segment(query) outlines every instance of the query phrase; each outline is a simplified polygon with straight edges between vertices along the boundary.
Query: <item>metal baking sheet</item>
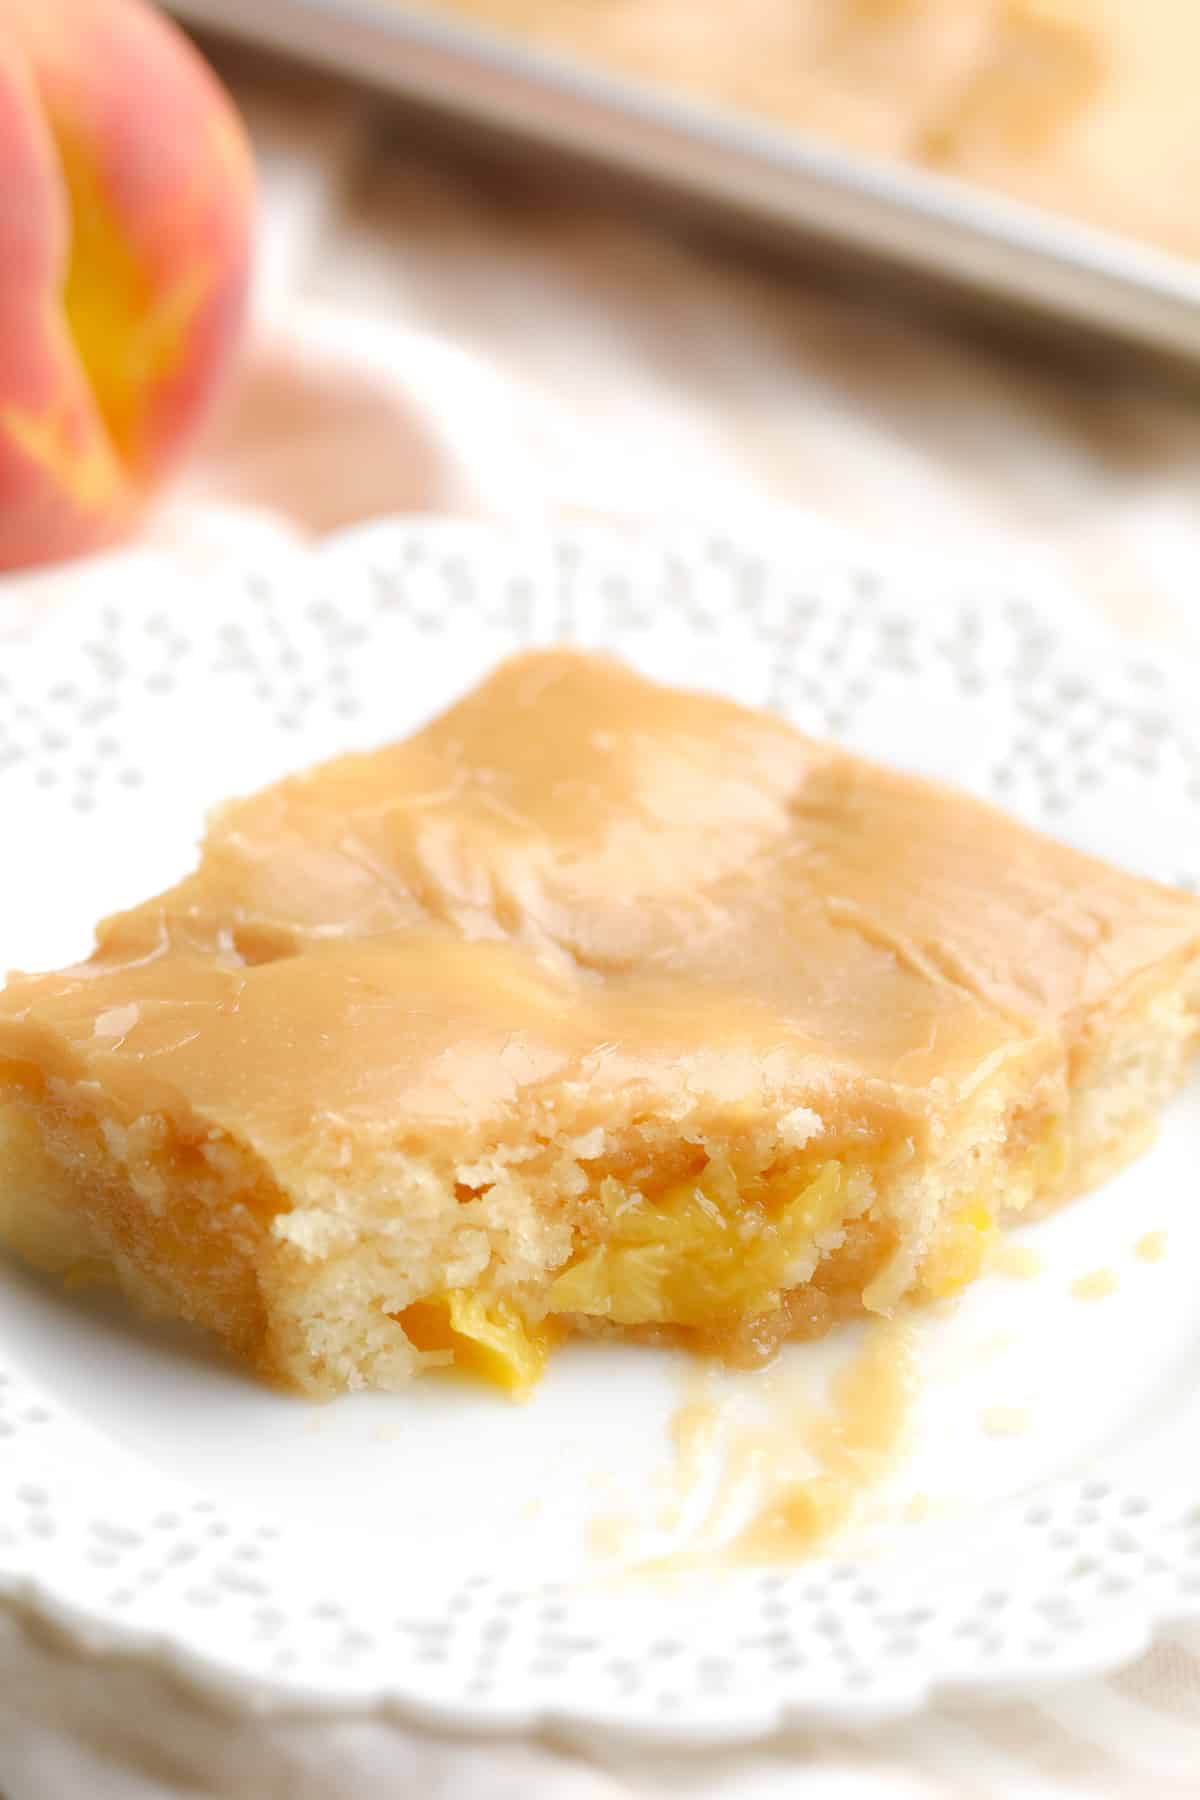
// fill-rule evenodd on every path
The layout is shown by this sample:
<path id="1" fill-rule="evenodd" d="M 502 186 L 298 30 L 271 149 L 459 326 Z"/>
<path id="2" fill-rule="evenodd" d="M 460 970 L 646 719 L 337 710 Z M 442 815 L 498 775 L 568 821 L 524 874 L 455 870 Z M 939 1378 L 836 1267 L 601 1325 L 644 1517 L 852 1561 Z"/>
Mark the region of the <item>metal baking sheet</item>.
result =
<path id="1" fill-rule="evenodd" d="M 253 41 L 540 142 L 553 144 L 769 225 L 774 234 L 821 239 L 1022 310 L 1084 326 L 1200 365 L 1200 265 L 906 165 L 881 162 L 645 86 L 446 17 L 406 7 L 397 0 L 171 0 L 171 9 L 184 23 Z"/>

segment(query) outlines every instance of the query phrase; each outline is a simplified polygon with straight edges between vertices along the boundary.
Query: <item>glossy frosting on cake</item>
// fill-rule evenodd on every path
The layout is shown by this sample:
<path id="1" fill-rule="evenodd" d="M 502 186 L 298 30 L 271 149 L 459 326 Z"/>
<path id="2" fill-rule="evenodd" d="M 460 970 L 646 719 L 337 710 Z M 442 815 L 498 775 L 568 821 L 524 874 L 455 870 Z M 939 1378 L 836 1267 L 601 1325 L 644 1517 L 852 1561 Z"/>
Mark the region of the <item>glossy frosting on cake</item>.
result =
<path id="1" fill-rule="evenodd" d="M 1152 1010 L 1200 949 L 1200 904 L 1044 839 L 975 799 L 809 740 L 768 714 L 650 683 L 609 659 L 559 649 L 519 656 L 410 741 L 340 759 L 225 807 L 211 825 L 196 872 L 159 897 L 102 923 L 91 961 L 54 975 L 13 978 L 0 999 L 0 1083 L 40 1117 L 47 1142 L 74 1180 L 92 1142 L 112 1163 L 77 1200 L 111 1247 L 168 1283 L 184 1235 L 191 1274 L 220 1292 L 220 1220 L 205 1182 L 227 1168 L 252 1255 L 292 1255 L 271 1282 L 370 1242 L 381 1249 L 371 1308 L 404 1318 L 422 1351 L 445 1341 L 415 1303 L 465 1308 L 483 1285 L 525 1309 L 657 1325 L 770 1315 L 790 1331 L 782 1296 L 837 1250 L 856 1298 L 886 1308 L 924 1265 L 931 1292 L 968 1278 L 995 1209 L 1043 1195 L 1131 1136 L 1132 1101 L 1103 1116 L 1078 1100 L 1115 1021 Z M 1176 995 L 1155 1097 L 1172 1083 L 1191 1026 Z M 127 1180 L 150 1211 L 134 1228 L 116 1185 Z M 195 1179 L 204 1190 L 175 1229 L 173 1196 Z M 440 1248 L 419 1260 L 421 1219 L 437 1216 Z M 238 1274 L 251 1312 L 269 1281 Z"/>
<path id="2" fill-rule="evenodd" d="M 1000 1053 L 1069 1047 L 1090 1014 L 1199 934 L 1196 901 L 1088 859 L 954 790 L 873 765 L 715 697 L 664 690 L 604 658 L 550 651 L 519 658 L 413 740 L 331 763 L 225 808 L 212 823 L 198 871 L 162 896 L 102 924 L 93 961 L 77 972 L 12 987 L 2 1004 L 9 1034 L 27 1007 L 112 1073 L 124 1062 L 261 1107 L 273 1091 L 311 1093 L 313 1105 L 490 1117 L 524 1088 L 577 1075 L 625 1083 L 691 1063 L 717 1088 L 720 1057 L 786 1060 L 791 1079 L 806 1060 L 822 1093 L 844 1076 L 911 1098 L 934 1081 L 969 1085 Z"/>

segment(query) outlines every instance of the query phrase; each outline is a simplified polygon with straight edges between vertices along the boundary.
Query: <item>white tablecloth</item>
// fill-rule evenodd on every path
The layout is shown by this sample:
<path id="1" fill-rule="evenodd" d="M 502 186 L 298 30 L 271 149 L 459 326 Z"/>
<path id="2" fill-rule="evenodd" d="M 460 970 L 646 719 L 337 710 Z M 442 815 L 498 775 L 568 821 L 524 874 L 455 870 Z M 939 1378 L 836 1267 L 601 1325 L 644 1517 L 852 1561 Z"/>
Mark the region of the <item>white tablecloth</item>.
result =
<path id="1" fill-rule="evenodd" d="M 265 191 L 258 317 L 242 374 L 196 463 L 146 527 L 153 537 L 218 573 L 248 529 L 309 533 L 395 509 L 470 511 L 504 517 L 600 516 L 630 525 L 698 513 L 751 531 L 796 503 L 890 537 L 930 543 L 964 558 L 1049 566 L 1121 630 L 1200 653 L 1200 406 L 1184 396 L 967 345 L 858 294 L 763 270 L 536 178 L 431 155 L 381 107 L 317 80 L 286 78 L 239 59 L 229 70 L 258 139 Z M 85 1657 L 16 1616 L 0 1613 L 0 1789 L 7 1800 L 659 1800 L 1046 1800 L 1200 1796 L 1200 1631 L 1176 1631 L 1120 1676 L 1000 1705 L 955 1700 L 912 1722 L 865 1734 L 813 1732 L 762 1751 L 664 1757 L 510 1742 L 449 1742 L 384 1719 L 228 1719 L 143 1663 Z M 6 605 L 26 606 L 81 573 L 68 568 L 10 588 Z"/>

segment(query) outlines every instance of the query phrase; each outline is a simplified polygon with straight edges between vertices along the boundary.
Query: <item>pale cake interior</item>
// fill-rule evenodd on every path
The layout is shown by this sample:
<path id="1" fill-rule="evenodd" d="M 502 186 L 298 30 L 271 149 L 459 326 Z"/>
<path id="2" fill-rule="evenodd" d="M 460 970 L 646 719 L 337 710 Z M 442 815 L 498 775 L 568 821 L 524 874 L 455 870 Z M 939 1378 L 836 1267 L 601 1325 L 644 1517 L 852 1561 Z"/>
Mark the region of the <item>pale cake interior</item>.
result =
<path id="1" fill-rule="evenodd" d="M 1085 1189 L 1146 1145 L 1159 1107 L 1185 1077 L 1200 1015 L 1200 981 L 1191 990 L 1157 994 L 1122 1021 L 1056 1109 L 1030 1117 L 1018 1096 L 996 1088 L 947 1136 L 942 1155 L 916 1159 L 902 1142 L 821 1147 L 804 1141 L 812 1121 L 780 1120 L 712 1134 L 670 1119 L 558 1136 L 545 1144 L 498 1147 L 491 1159 L 441 1167 L 398 1150 L 337 1174 L 303 1170 L 283 1184 L 219 1130 L 187 1133 L 158 1113 L 121 1121 L 68 1083 L 16 1097 L 13 1069 L 3 1069 L 9 1098 L 0 1112 L 0 1237 L 35 1264 L 81 1280 L 113 1278 L 148 1311 L 192 1318 L 269 1373 L 312 1393 L 402 1383 L 417 1367 L 455 1361 L 519 1393 L 531 1384 L 560 1332 L 640 1328 L 642 1335 L 681 1339 L 745 1365 L 766 1359 L 784 1339 L 819 1335 L 844 1316 L 952 1294 L 979 1273 L 998 1227 L 1030 1208 Z"/>
<path id="2" fill-rule="evenodd" d="M 221 814 L 196 874 L 163 897 L 103 925 L 93 962 L 61 975 L 15 979 L 0 1001 L 0 1237 L 33 1262 L 79 1279 L 112 1278 L 143 1307 L 198 1322 L 267 1375 L 314 1394 L 403 1384 L 420 1367 L 452 1364 L 526 1392 L 558 1337 L 578 1330 L 673 1338 L 747 1364 L 848 1314 L 951 1294 L 978 1273 L 1000 1224 L 1091 1185 L 1146 1142 L 1162 1104 L 1185 1077 L 1200 1028 L 1200 909 L 1187 897 L 1102 867 L 934 785 L 886 773 L 720 701 L 660 690 L 603 660 L 561 652 L 521 658 L 407 747 L 332 765 Z M 539 769 L 521 748 L 536 730 Z"/>

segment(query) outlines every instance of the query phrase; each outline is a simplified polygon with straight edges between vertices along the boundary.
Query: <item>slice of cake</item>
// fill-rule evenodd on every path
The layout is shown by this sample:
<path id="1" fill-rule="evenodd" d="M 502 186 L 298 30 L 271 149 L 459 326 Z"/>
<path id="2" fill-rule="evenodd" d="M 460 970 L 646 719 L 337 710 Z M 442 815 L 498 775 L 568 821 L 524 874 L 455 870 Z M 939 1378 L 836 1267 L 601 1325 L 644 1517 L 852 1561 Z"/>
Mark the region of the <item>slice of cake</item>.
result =
<path id="1" fill-rule="evenodd" d="M 875 766 L 722 699 L 664 689 L 601 657 L 553 651 L 520 656 L 410 741 L 338 760 L 224 808 L 212 822 L 197 870 L 162 896 L 102 923 L 91 960 L 59 974 L 13 977 L 0 997 L 0 1236 L 43 1266 L 108 1274 L 144 1306 L 201 1323 L 263 1372 L 314 1394 L 403 1383 L 416 1369 L 453 1362 L 520 1392 L 564 1333 L 610 1331 L 674 1339 L 749 1362 L 844 1315 L 952 1292 L 977 1273 L 998 1222 L 1091 1184 L 1145 1143 L 1157 1110 L 1183 1079 L 1200 1031 L 1200 903 L 1082 856 L 945 787 Z"/>

